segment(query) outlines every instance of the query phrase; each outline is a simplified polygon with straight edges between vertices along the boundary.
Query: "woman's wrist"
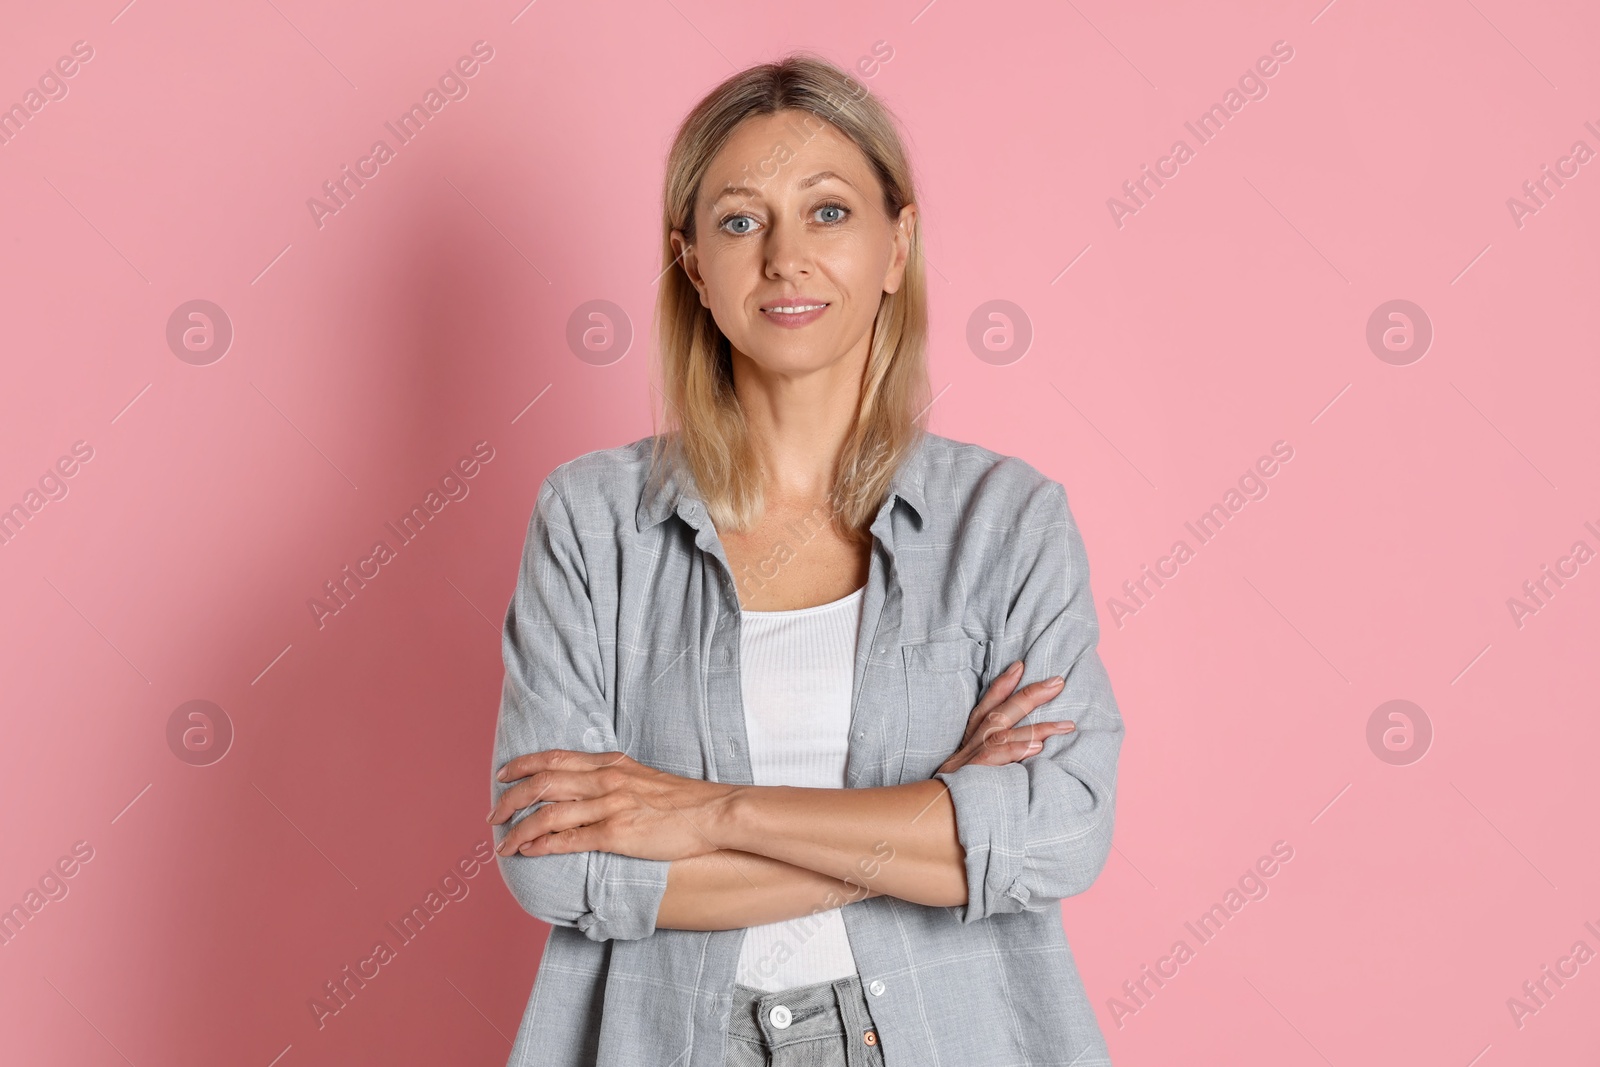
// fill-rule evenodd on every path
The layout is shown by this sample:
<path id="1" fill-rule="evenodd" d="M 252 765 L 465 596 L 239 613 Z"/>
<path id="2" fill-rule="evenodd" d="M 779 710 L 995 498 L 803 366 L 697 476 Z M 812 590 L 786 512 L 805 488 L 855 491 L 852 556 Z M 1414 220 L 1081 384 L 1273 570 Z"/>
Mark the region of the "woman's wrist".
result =
<path id="1" fill-rule="evenodd" d="M 749 847 L 750 792 L 761 787 L 735 784 L 728 786 L 720 804 L 715 808 L 716 820 L 709 837 L 717 843 L 719 848 L 761 854 L 759 849 Z"/>

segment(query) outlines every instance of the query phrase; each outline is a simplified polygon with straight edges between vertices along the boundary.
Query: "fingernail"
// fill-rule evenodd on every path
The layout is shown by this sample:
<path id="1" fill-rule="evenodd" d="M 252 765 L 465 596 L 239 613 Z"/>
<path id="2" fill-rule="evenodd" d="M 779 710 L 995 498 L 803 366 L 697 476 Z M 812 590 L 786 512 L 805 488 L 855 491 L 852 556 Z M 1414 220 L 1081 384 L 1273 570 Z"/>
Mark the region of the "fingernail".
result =
<path id="1" fill-rule="evenodd" d="M 1013 663 L 1007 668 L 1005 673 L 1009 675 L 1022 667 L 1024 661 L 1018 660 Z"/>
<path id="2" fill-rule="evenodd" d="M 503 767 L 496 775 L 497 780 L 502 781 L 506 781 L 506 771 Z"/>
<path id="3" fill-rule="evenodd" d="M 1052 688 L 1060 686 L 1064 684 L 1064 676 L 1059 675 L 1045 681 L 1045 685 Z"/>
<path id="4" fill-rule="evenodd" d="M 1036 752 L 1042 749 L 1043 745 L 1043 741 L 1033 741 L 1028 744 L 1027 749 L 1028 752 Z"/>
<path id="5" fill-rule="evenodd" d="M 1061 724 L 1056 727 L 1056 732 L 1061 733 L 1071 732 L 1071 731 L 1075 730 L 1075 724 L 1069 721 Z"/>
<path id="6" fill-rule="evenodd" d="M 495 812 L 492 808 L 486 817 L 486 822 L 492 822 Z"/>

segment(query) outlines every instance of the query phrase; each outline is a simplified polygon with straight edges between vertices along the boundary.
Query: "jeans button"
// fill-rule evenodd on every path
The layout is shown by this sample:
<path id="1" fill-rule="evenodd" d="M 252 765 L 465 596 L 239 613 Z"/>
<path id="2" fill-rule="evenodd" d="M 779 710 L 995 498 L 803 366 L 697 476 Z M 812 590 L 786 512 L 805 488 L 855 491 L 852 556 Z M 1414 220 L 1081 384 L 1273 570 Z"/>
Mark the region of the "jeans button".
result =
<path id="1" fill-rule="evenodd" d="M 784 1029 L 791 1025 L 792 1017 L 790 1009 L 781 1003 L 772 1008 L 769 1017 L 771 1023 L 775 1028 Z"/>
<path id="2" fill-rule="evenodd" d="M 868 991 L 874 996 L 881 996 L 884 992 L 886 987 L 884 982 L 880 980 L 873 980 L 868 987 Z"/>

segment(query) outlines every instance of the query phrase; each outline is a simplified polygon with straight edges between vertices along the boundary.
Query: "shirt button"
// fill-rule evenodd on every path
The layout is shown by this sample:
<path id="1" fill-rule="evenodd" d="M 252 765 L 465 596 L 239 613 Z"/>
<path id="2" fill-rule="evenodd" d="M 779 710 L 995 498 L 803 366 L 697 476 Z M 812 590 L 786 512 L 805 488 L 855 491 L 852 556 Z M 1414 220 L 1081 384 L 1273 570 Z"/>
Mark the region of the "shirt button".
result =
<path id="1" fill-rule="evenodd" d="M 880 980 L 873 980 L 868 987 L 869 992 L 875 996 L 881 996 L 885 991 L 886 987 L 884 982 Z"/>
<path id="2" fill-rule="evenodd" d="M 770 1022 L 775 1028 L 784 1029 L 791 1025 L 792 1017 L 790 1009 L 782 1003 L 773 1007 L 769 1015 Z"/>
<path id="3" fill-rule="evenodd" d="M 882 646 L 877 648 L 878 654 L 883 655 L 887 653 L 887 648 Z"/>

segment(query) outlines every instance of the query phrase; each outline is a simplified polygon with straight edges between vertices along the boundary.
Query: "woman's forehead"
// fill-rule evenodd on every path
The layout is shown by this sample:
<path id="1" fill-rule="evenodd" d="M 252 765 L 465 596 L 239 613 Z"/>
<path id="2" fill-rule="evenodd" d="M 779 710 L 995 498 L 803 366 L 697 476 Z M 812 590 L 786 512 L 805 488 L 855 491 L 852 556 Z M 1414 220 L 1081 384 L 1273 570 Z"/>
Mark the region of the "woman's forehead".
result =
<path id="1" fill-rule="evenodd" d="M 751 118 L 741 124 L 709 164 L 702 185 L 702 202 L 709 206 L 725 196 L 753 198 L 780 190 L 800 192 L 829 182 L 845 185 L 865 194 L 872 171 L 860 149 L 828 122 L 810 113 L 792 110 Z"/>

